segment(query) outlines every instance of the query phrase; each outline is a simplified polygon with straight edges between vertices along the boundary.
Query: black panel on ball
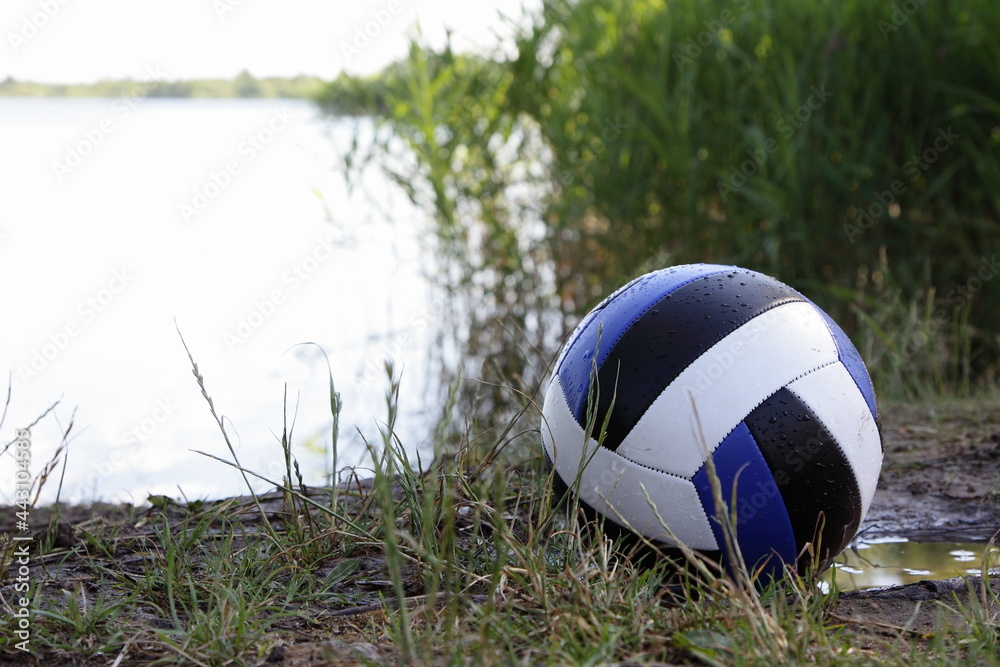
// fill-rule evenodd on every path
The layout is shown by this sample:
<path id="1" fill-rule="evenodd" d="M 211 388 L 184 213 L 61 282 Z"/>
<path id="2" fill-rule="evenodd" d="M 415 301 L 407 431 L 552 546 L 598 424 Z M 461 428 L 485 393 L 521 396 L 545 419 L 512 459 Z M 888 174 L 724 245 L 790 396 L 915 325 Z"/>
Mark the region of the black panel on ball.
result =
<path id="1" fill-rule="evenodd" d="M 723 338 L 762 313 L 781 304 L 805 300 L 798 292 L 773 278 L 747 270 L 734 270 L 700 278 L 678 288 L 649 307 L 620 338 L 597 372 L 599 391 L 596 427 L 601 428 L 613 399 L 614 406 L 602 445 L 615 451 L 624 439 L 658 396 L 681 372 Z"/>
<path id="2" fill-rule="evenodd" d="M 853 469 L 833 437 L 824 427 L 817 415 L 787 388 L 782 388 L 773 394 L 747 416 L 744 420 L 755 439 L 780 491 L 791 522 L 796 541 L 800 549 L 808 542 L 819 546 L 819 563 L 822 568 L 846 547 L 858 529 L 862 511 L 862 500 Z M 828 527 L 819 536 L 816 531 L 824 526 Z M 800 572 L 809 564 L 800 562 Z"/>

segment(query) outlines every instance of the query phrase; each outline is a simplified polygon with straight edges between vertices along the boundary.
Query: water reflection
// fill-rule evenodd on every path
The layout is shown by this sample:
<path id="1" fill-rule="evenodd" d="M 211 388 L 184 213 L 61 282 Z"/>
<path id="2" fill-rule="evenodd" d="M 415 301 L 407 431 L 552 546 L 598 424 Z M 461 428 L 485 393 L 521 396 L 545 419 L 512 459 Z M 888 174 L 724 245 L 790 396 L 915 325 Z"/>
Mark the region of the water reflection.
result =
<path id="1" fill-rule="evenodd" d="M 927 579 L 943 579 L 960 576 L 979 575 L 986 555 L 986 567 L 992 569 L 1000 566 L 1000 549 L 986 543 L 932 542 L 914 542 L 901 537 L 887 537 L 859 541 L 840 555 L 827 577 L 834 577 L 841 590 L 850 590 L 893 586 L 917 582 Z"/>

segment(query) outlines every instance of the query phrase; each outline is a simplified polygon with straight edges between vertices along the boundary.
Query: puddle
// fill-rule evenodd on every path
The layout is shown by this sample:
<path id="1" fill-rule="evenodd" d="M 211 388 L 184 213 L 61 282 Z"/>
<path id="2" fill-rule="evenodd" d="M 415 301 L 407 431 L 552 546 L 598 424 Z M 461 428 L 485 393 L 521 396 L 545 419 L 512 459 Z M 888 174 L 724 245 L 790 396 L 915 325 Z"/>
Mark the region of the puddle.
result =
<path id="1" fill-rule="evenodd" d="M 927 579 L 944 579 L 961 576 L 980 575 L 985 551 L 989 550 L 987 566 L 994 574 L 1000 563 L 1000 548 L 983 543 L 955 542 L 914 542 L 901 537 L 885 537 L 857 542 L 840 555 L 827 577 L 835 577 L 841 591 L 886 587 L 918 582 Z"/>

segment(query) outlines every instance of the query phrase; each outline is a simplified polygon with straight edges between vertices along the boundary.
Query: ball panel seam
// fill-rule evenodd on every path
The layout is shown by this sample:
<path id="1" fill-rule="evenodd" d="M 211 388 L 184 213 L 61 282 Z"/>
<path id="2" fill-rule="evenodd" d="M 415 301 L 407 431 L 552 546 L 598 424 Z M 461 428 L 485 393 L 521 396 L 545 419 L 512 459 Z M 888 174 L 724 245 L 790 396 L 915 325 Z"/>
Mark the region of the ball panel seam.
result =
<path id="1" fill-rule="evenodd" d="M 567 349 L 560 359 L 555 372 L 563 381 L 571 411 L 583 426 L 584 410 L 591 387 L 591 371 L 594 364 L 600 369 L 610 352 L 629 328 L 646 312 L 665 296 L 701 278 L 712 276 L 738 268 L 719 265 L 684 265 L 662 270 L 641 276 L 602 301 L 576 330 Z M 656 285 L 646 302 L 633 303 L 630 299 L 632 295 L 644 282 L 655 282 L 659 280 L 665 281 L 664 285 Z M 620 323 L 609 334 L 609 328 L 604 324 L 620 314 L 628 314 L 630 308 L 641 304 L 641 310 L 631 313 L 624 325 Z M 695 275 L 676 283 L 669 282 L 670 278 L 689 270 Z"/>
<path id="2" fill-rule="evenodd" d="M 835 345 L 816 310 L 807 303 L 799 301 L 783 304 L 748 322 L 712 347 L 730 355 L 728 366 L 706 384 L 700 382 L 718 358 L 715 354 L 702 356 L 703 362 L 690 366 L 659 394 L 652 405 L 625 438 L 617 450 L 632 460 L 690 479 L 722 440 L 747 414 L 779 388 L 800 377 L 826 365 L 839 362 Z M 705 434 L 707 450 L 692 431 L 692 400 L 699 414 Z M 666 461 L 661 454 L 663 434 L 670 434 L 675 441 Z M 753 378 L 752 394 L 745 383 L 735 381 L 741 378 Z M 806 369 L 796 373 L 795 366 Z M 762 337 L 762 330 L 770 334 Z"/>
<path id="3" fill-rule="evenodd" d="M 811 542 L 818 550 L 819 561 L 823 562 L 839 553 L 853 537 L 860 523 L 862 506 L 861 491 L 851 463 L 837 443 L 835 437 L 814 409 L 798 398 L 789 388 L 792 382 L 777 391 L 747 416 L 746 423 L 777 483 L 791 520 L 797 543 L 801 548 Z M 822 525 L 823 532 L 817 541 L 817 531 Z M 834 365 L 842 366 L 838 359 Z"/>
<path id="4" fill-rule="evenodd" d="M 881 467 L 883 452 L 880 434 L 866 409 L 857 409 L 861 405 L 868 406 L 865 398 L 857 387 L 855 379 L 842 363 L 789 384 L 787 389 L 815 414 L 849 464 L 858 487 L 862 505 L 859 523 L 864 519 L 874 496 Z M 865 447 L 874 440 L 878 445 L 878 451 L 870 451 L 871 447 Z M 856 412 L 863 416 L 860 423 L 853 424 Z"/>
<path id="5" fill-rule="evenodd" d="M 576 489 L 578 497 L 603 514 L 618 521 L 627 520 L 632 528 L 647 537 L 667 543 L 671 542 L 637 485 L 643 486 L 664 520 L 675 534 L 678 539 L 695 549 L 718 549 L 705 512 L 692 513 L 702 508 L 693 482 L 689 479 L 637 464 L 600 445 L 585 434 L 569 410 L 568 403 L 552 393 L 561 394 L 561 385 L 555 381 L 550 384 L 543 410 L 547 426 L 542 434 L 547 453 L 551 444 L 553 467 L 569 489 Z M 566 443 L 582 443 L 578 450 L 568 449 Z M 549 439 L 558 441 L 548 444 Z"/>
<path id="6" fill-rule="evenodd" d="M 805 301 L 801 295 L 770 277 L 744 270 L 719 272 L 686 283 L 657 300 L 629 324 L 598 364 L 597 383 L 599 388 L 613 387 L 612 391 L 599 391 L 597 402 L 599 420 L 610 410 L 605 447 L 616 449 L 654 402 L 663 389 L 727 337 L 748 323 L 780 306 Z M 615 408 L 610 409 L 612 398 Z"/>
<path id="7" fill-rule="evenodd" d="M 875 395 L 874 386 L 860 353 L 840 326 L 821 308 L 813 302 L 809 301 L 823 316 L 839 350 L 839 357 L 861 393 L 877 426 L 881 424 Z"/>
<path id="8" fill-rule="evenodd" d="M 764 563 L 765 574 L 780 577 L 784 564 L 795 564 L 799 551 L 790 519 L 778 486 L 754 438 L 745 422 L 741 421 L 722 442 L 711 458 L 719 484 L 727 520 L 735 516 L 735 536 L 746 565 L 752 571 Z M 707 461 L 693 480 L 718 542 L 725 549 L 726 541 L 719 515 L 723 508 L 716 507 Z"/>

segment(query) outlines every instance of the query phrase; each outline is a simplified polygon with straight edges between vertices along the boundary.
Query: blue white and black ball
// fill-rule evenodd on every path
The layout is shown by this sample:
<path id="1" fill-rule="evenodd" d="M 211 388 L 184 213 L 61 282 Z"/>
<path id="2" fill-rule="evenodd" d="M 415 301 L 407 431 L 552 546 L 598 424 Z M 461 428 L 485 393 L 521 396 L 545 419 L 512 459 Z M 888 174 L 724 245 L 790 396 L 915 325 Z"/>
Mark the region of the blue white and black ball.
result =
<path id="1" fill-rule="evenodd" d="M 560 480 L 576 492 L 581 504 L 614 523 L 669 548 L 680 542 L 732 565 L 710 482 L 707 460 L 712 460 L 743 557 L 750 569 L 779 577 L 786 563 L 799 569 L 827 566 L 853 539 L 874 497 L 883 454 L 874 389 L 861 357 L 841 328 L 822 310 L 794 289 L 766 275 L 733 266 L 695 264 L 672 267 L 644 275 L 615 292 L 586 316 L 563 347 L 544 399 L 542 430 L 544 450 Z"/>

